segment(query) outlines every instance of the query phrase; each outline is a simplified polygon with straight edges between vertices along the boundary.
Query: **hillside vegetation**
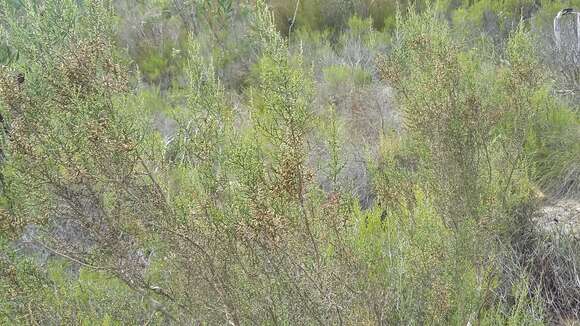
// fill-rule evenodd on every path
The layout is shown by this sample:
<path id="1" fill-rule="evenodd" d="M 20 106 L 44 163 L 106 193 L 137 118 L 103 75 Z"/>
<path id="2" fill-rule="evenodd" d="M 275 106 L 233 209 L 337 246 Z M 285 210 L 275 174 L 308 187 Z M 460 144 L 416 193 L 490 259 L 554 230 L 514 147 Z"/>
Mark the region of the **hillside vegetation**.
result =
<path id="1" fill-rule="evenodd" d="M 575 325 L 580 322 L 580 36 L 580 1 L 508 0 L 399 1 L 391 0 L 0 0 L 0 325 L 8 325 L 502 325 Z M 555 17 L 564 8 L 577 8 L 575 12 Z"/>

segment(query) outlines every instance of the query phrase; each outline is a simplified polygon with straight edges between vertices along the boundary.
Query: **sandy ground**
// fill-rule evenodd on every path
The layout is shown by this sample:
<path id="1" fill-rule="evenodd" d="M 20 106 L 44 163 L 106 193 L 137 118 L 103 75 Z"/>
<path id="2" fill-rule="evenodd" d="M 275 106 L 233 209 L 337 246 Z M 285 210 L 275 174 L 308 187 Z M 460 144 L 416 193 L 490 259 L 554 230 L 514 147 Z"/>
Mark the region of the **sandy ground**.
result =
<path id="1" fill-rule="evenodd" d="M 537 223 L 540 228 L 550 232 L 572 234 L 576 239 L 580 239 L 580 200 L 570 199 L 565 199 L 561 200 L 551 200 L 546 202 L 540 209 L 540 213 L 537 218 Z"/>

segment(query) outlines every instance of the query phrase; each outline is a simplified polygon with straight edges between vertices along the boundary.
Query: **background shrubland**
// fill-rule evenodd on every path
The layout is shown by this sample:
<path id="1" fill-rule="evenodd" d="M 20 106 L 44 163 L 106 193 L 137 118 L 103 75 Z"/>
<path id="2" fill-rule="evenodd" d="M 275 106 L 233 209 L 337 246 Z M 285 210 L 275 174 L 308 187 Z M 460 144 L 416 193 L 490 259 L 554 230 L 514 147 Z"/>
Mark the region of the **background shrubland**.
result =
<path id="1" fill-rule="evenodd" d="M 421 1 L 311 0 L 233 1 L 229 0 L 117 1 L 29 0 L 0 2 L 0 103 L 2 124 L 0 222 L 0 324 L 8 324 L 412 324 L 501 325 L 572 324 L 580 320 L 580 229 L 558 229 L 558 216 L 545 216 L 545 206 L 566 201 L 576 222 L 580 211 L 580 164 L 579 69 L 573 18 L 563 18 L 561 48 L 553 42 L 553 16 L 564 7 L 580 7 L 579 1 Z"/>

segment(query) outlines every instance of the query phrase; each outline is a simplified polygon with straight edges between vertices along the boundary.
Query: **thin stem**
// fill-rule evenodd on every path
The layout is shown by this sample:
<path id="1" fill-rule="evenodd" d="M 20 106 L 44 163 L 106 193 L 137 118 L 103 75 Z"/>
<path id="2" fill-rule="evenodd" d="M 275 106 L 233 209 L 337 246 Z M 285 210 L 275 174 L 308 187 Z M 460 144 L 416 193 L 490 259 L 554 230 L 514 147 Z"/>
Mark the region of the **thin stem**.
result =
<path id="1" fill-rule="evenodd" d="M 297 15 L 298 9 L 300 4 L 300 0 L 297 0 L 294 12 L 293 17 L 290 24 L 288 34 L 288 36 L 289 38 L 292 31 L 293 27 L 294 26 Z"/>

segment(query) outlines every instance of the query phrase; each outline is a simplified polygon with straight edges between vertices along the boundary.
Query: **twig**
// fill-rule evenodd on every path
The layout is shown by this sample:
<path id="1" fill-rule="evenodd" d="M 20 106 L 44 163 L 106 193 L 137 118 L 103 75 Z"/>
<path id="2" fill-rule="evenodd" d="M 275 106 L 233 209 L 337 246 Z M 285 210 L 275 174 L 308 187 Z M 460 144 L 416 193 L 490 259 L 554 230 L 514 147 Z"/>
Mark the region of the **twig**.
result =
<path id="1" fill-rule="evenodd" d="M 288 34 L 289 38 L 292 31 L 293 26 L 294 26 L 297 15 L 297 12 L 300 4 L 300 0 L 297 0 L 292 20 L 291 21 L 289 28 Z"/>
<path id="2" fill-rule="evenodd" d="M 104 267 L 96 266 L 85 263 L 75 258 L 60 252 L 52 248 L 47 246 L 47 245 L 36 239 L 34 239 L 30 241 L 25 241 L 29 243 L 34 243 L 39 245 L 53 253 L 57 255 L 72 261 L 81 265 L 85 267 L 91 268 L 97 270 L 105 270 L 109 268 Z"/>
<path id="3" fill-rule="evenodd" d="M 553 91 L 557 94 L 570 94 L 570 95 L 575 93 L 580 92 L 580 89 L 572 89 L 566 90 L 568 89 L 564 89 L 560 90 L 555 90 Z"/>

